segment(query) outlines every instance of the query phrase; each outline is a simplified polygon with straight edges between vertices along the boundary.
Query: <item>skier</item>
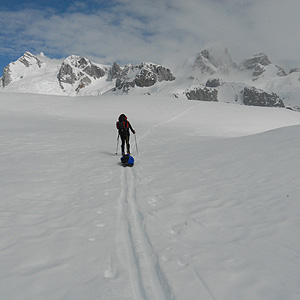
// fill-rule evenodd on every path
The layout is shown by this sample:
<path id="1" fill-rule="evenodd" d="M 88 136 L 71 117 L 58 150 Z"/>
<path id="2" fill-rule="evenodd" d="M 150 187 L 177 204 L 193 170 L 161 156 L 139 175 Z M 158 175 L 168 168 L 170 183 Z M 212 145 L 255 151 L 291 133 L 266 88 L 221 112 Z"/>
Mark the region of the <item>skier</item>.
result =
<path id="1" fill-rule="evenodd" d="M 116 126 L 119 132 L 119 137 L 120 135 L 122 143 L 121 146 L 122 156 L 126 155 L 125 154 L 125 144 L 126 142 L 127 154 L 130 155 L 130 142 L 129 144 L 130 133 L 129 129 L 131 130 L 133 134 L 135 134 L 135 130 L 132 127 L 125 114 L 121 114 L 119 117 L 118 121 L 116 122 Z"/>

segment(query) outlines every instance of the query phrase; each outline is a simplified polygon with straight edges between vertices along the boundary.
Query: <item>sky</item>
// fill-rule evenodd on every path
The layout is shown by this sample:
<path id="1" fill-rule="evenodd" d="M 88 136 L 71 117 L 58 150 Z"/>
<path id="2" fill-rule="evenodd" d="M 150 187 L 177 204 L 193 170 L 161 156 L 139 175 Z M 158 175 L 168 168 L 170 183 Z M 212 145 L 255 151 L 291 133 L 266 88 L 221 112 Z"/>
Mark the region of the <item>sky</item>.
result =
<path id="1" fill-rule="evenodd" d="M 37 1 L 29 0 L 0 0 L 0 77 L 5 66 L 21 57 L 27 50 L 36 55 L 42 52 L 49 58 L 65 58 L 71 54 L 81 55 L 97 63 L 111 64 L 115 61 L 122 65 L 129 63 L 151 62 L 161 64 L 171 68 L 179 65 L 212 44 L 219 43 L 226 46 L 234 61 L 238 63 L 245 59 L 262 52 L 266 54 L 273 63 L 283 68 L 288 72 L 291 68 L 300 67 L 300 55 L 299 20 L 300 0 L 144 0 L 93 0 L 81 1 L 41 0 Z"/>

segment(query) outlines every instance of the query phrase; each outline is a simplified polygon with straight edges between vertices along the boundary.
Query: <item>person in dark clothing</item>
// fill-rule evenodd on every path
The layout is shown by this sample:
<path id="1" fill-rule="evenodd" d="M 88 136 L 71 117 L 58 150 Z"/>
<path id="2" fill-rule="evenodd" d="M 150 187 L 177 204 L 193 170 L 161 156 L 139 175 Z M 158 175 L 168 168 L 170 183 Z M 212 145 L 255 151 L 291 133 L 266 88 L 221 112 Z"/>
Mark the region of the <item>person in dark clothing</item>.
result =
<path id="1" fill-rule="evenodd" d="M 129 141 L 130 135 L 130 131 L 128 130 L 131 130 L 133 134 L 135 134 L 135 130 L 132 127 L 125 114 L 121 114 L 119 117 L 118 121 L 116 122 L 116 126 L 119 132 L 119 135 L 121 138 L 122 143 L 121 146 L 122 155 L 124 156 L 125 154 L 125 144 L 126 142 L 127 154 L 131 155 L 130 154 L 130 145 Z"/>

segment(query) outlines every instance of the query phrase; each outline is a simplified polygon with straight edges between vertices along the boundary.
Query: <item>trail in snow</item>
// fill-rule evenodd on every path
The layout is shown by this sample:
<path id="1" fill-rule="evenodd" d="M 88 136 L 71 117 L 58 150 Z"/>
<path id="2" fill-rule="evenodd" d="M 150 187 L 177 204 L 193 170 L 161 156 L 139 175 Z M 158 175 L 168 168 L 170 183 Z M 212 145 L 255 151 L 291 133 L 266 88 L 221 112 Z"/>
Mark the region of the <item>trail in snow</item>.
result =
<path id="1" fill-rule="evenodd" d="M 127 267 L 129 274 L 132 289 L 135 299 L 146 299 L 146 294 L 145 289 L 141 280 L 141 273 L 139 265 L 139 261 L 137 255 L 136 245 L 135 245 L 133 236 L 132 229 L 129 212 L 130 206 L 129 208 L 128 195 L 129 193 L 125 174 L 126 170 L 124 169 L 121 176 L 121 193 L 119 199 L 119 230 L 120 238 L 123 244 L 127 259 Z M 124 253 L 123 249 L 121 249 L 121 253 Z"/>
<path id="2" fill-rule="evenodd" d="M 153 248 L 145 227 L 143 223 L 143 216 L 138 206 L 136 195 L 136 191 L 138 176 L 135 169 L 128 168 L 124 168 L 121 177 L 121 192 L 119 198 L 119 235 L 126 253 L 126 261 L 132 289 L 135 299 L 140 300 L 154 299 L 163 300 L 175 299 L 172 292 L 165 275 L 161 269 L 158 257 Z M 140 141 L 151 134 L 153 129 L 174 121 L 187 113 L 199 103 L 187 109 L 173 117 L 157 124 L 148 129 L 144 134 L 135 141 L 135 150 L 137 151 L 137 140 Z M 121 248 L 121 253 L 124 252 Z"/>
<path id="3" fill-rule="evenodd" d="M 154 125 L 145 132 L 142 136 L 138 138 L 138 142 L 139 141 L 145 138 L 151 134 L 153 129 L 154 129 L 161 126 L 172 122 L 181 117 L 200 104 L 200 102 L 190 107 L 179 114 L 165 121 L 159 123 L 155 125 Z"/>
<path id="4" fill-rule="evenodd" d="M 153 249 L 143 222 L 143 217 L 138 205 L 136 196 L 137 176 L 134 169 L 124 168 L 121 177 L 121 193 L 119 199 L 119 234 L 122 241 L 126 254 L 127 265 L 134 298 L 138 300 L 155 299 L 161 300 L 173 299 L 171 290 L 165 276 L 160 267 L 157 255 Z M 123 252 L 121 248 L 121 253 Z"/>

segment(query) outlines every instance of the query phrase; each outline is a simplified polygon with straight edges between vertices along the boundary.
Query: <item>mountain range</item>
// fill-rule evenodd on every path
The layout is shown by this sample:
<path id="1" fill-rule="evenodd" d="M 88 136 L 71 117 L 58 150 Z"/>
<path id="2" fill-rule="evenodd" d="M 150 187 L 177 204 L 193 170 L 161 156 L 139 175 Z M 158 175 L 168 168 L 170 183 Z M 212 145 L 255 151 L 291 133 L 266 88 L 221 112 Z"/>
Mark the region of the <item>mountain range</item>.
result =
<path id="1" fill-rule="evenodd" d="M 265 53 L 257 54 L 250 58 L 245 59 L 239 64 L 233 61 L 227 48 L 218 46 L 205 49 L 173 70 L 158 64 L 147 62 L 136 64 L 128 64 L 122 67 L 118 64 L 106 65 L 95 63 L 84 57 L 72 55 L 63 60 L 50 59 L 41 52 L 38 56 L 26 51 L 17 61 L 11 63 L 4 68 L 3 75 L 0 79 L 0 92 L 16 92 L 73 96 L 96 96 L 106 94 L 133 94 L 148 95 L 163 94 L 173 97 L 193 100 L 226 102 L 246 105 L 276 107 L 286 107 L 296 110 L 300 110 L 300 101 L 299 97 L 300 87 L 300 68 L 293 68 L 288 73 L 282 68 L 272 63 Z"/>

